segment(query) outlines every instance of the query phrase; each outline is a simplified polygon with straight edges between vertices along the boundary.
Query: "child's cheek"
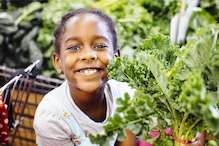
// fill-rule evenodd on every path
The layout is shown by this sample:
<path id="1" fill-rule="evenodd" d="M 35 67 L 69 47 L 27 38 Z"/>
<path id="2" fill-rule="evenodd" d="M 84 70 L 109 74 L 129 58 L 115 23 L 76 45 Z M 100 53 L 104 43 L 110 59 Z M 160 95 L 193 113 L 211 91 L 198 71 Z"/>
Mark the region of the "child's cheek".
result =
<path id="1" fill-rule="evenodd" d="M 70 68 L 74 67 L 74 66 L 76 62 L 76 57 L 73 55 L 67 55 L 63 57 L 63 63 L 65 67 Z"/>
<path id="2" fill-rule="evenodd" d="M 104 64 L 107 66 L 110 62 L 111 60 L 112 62 L 113 56 L 111 53 L 106 53 L 102 55 L 105 57 L 102 57 L 103 59 Z"/>

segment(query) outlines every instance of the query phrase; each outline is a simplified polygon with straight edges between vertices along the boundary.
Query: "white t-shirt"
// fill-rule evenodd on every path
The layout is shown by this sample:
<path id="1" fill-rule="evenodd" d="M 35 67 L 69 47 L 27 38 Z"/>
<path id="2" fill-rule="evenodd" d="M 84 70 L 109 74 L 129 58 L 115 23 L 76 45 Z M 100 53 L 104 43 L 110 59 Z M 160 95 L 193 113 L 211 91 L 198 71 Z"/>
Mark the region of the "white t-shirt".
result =
<path id="1" fill-rule="evenodd" d="M 99 133 L 104 131 L 103 126 L 107 123 L 107 119 L 114 114 L 116 107 L 116 99 L 123 96 L 126 92 L 131 96 L 134 94 L 134 90 L 129 87 L 127 83 L 120 82 L 115 80 L 109 80 L 106 85 L 104 91 L 107 105 L 106 118 L 103 122 L 95 122 L 84 113 L 79 108 L 74 102 L 70 94 L 69 87 L 66 80 L 62 85 L 58 87 L 46 94 L 38 106 L 35 114 L 34 121 L 34 126 L 36 137 L 37 144 L 44 146 L 72 146 L 76 145 L 81 146 L 96 146 L 91 144 L 88 137 L 83 143 L 83 139 L 78 140 L 79 135 L 86 135 L 90 133 Z M 73 117 L 74 121 L 70 123 L 73 125 L 69 125 L 69 121 L 69 117 Z M 115 141 L 115 137 L 110 143 L 109 146 L 114 145 Z M 71 127 L 73 127 L 74 131 L 73 132 Z"/>

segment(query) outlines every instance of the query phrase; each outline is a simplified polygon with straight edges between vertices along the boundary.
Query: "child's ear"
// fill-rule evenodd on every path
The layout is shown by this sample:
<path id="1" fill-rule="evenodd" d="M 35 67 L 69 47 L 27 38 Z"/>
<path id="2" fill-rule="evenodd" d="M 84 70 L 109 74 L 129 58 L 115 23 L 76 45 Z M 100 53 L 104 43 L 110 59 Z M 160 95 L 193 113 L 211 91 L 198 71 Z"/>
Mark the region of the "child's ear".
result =
<path id="1" fill-rule="evenodd" d="M 114 55 L 115 57 L 119 57 L 120 55 L 120 51 L 121 50 L 117 49 L 114 51 Z"/>
<path id="2" fill-rule="evenodd" d="M 59 54 L 54 52 L 52 55 L 52 62 L 54 67 L 59 74 L 62 73 L 61 63 L 60 56 Z"/>

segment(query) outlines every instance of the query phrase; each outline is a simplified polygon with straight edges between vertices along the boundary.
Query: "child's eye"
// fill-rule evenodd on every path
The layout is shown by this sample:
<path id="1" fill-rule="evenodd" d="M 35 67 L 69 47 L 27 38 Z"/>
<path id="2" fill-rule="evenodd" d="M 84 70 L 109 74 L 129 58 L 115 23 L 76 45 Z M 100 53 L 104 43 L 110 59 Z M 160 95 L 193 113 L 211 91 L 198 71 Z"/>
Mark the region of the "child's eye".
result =
<path id="1" fill-rule="evenodd" d="M 94 49 L 99 50 L 105 50 L 108 46 L 105 44 L 95 44 L 94 47 Z"/>
<path id="2" fill-rule="evenodd" d="M 68 47 L 67 50 L 68 50 L 76 52 L 80 50 L 80 45 L 73 45 L 75 46 Z"/>

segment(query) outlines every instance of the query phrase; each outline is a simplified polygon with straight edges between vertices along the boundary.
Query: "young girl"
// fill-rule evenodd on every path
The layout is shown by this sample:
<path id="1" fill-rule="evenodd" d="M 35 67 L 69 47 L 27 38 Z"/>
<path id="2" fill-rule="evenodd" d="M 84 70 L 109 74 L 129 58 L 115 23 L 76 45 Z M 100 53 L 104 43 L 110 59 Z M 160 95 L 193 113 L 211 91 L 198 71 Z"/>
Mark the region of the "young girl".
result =
<path id="1" fill-rule="evenodd" d="M 119 50 L 117 44 L 117 35 L 112 20 L 108 16 L 97 10 L 89 9 L 79 9 L 63 16 L 61 22 L 57 27 L 54 34 L 55 38 L 55 50 L 53 56 L 53 63 L 58 73 L 64 72 L 66 80 L 62 85 L 46 94 L 36 110 L 34 122 L 34 126 L 37 142 L 38 145 L 47 146 L 95 146 L 90 141 L 88 137 L 89 134 L 99 133 L 103 131 L 103 127 L 106 123 L 108 118 L 113 115 L 116 107 L 116 98 L 121 97 L 127 92 L 132 95 L 133 91 L 127 84 L 113 80 L 108 80 L 107 75 L 107 66 L 113 57 L 119 55 Z M 127 130 L 127 138 L 122 142 L 116 142 L 116 136 L 110 141 L 109 146 L 117 145 L 122 146 L 135 146 L 135 138 L 133 134 Z"/>

